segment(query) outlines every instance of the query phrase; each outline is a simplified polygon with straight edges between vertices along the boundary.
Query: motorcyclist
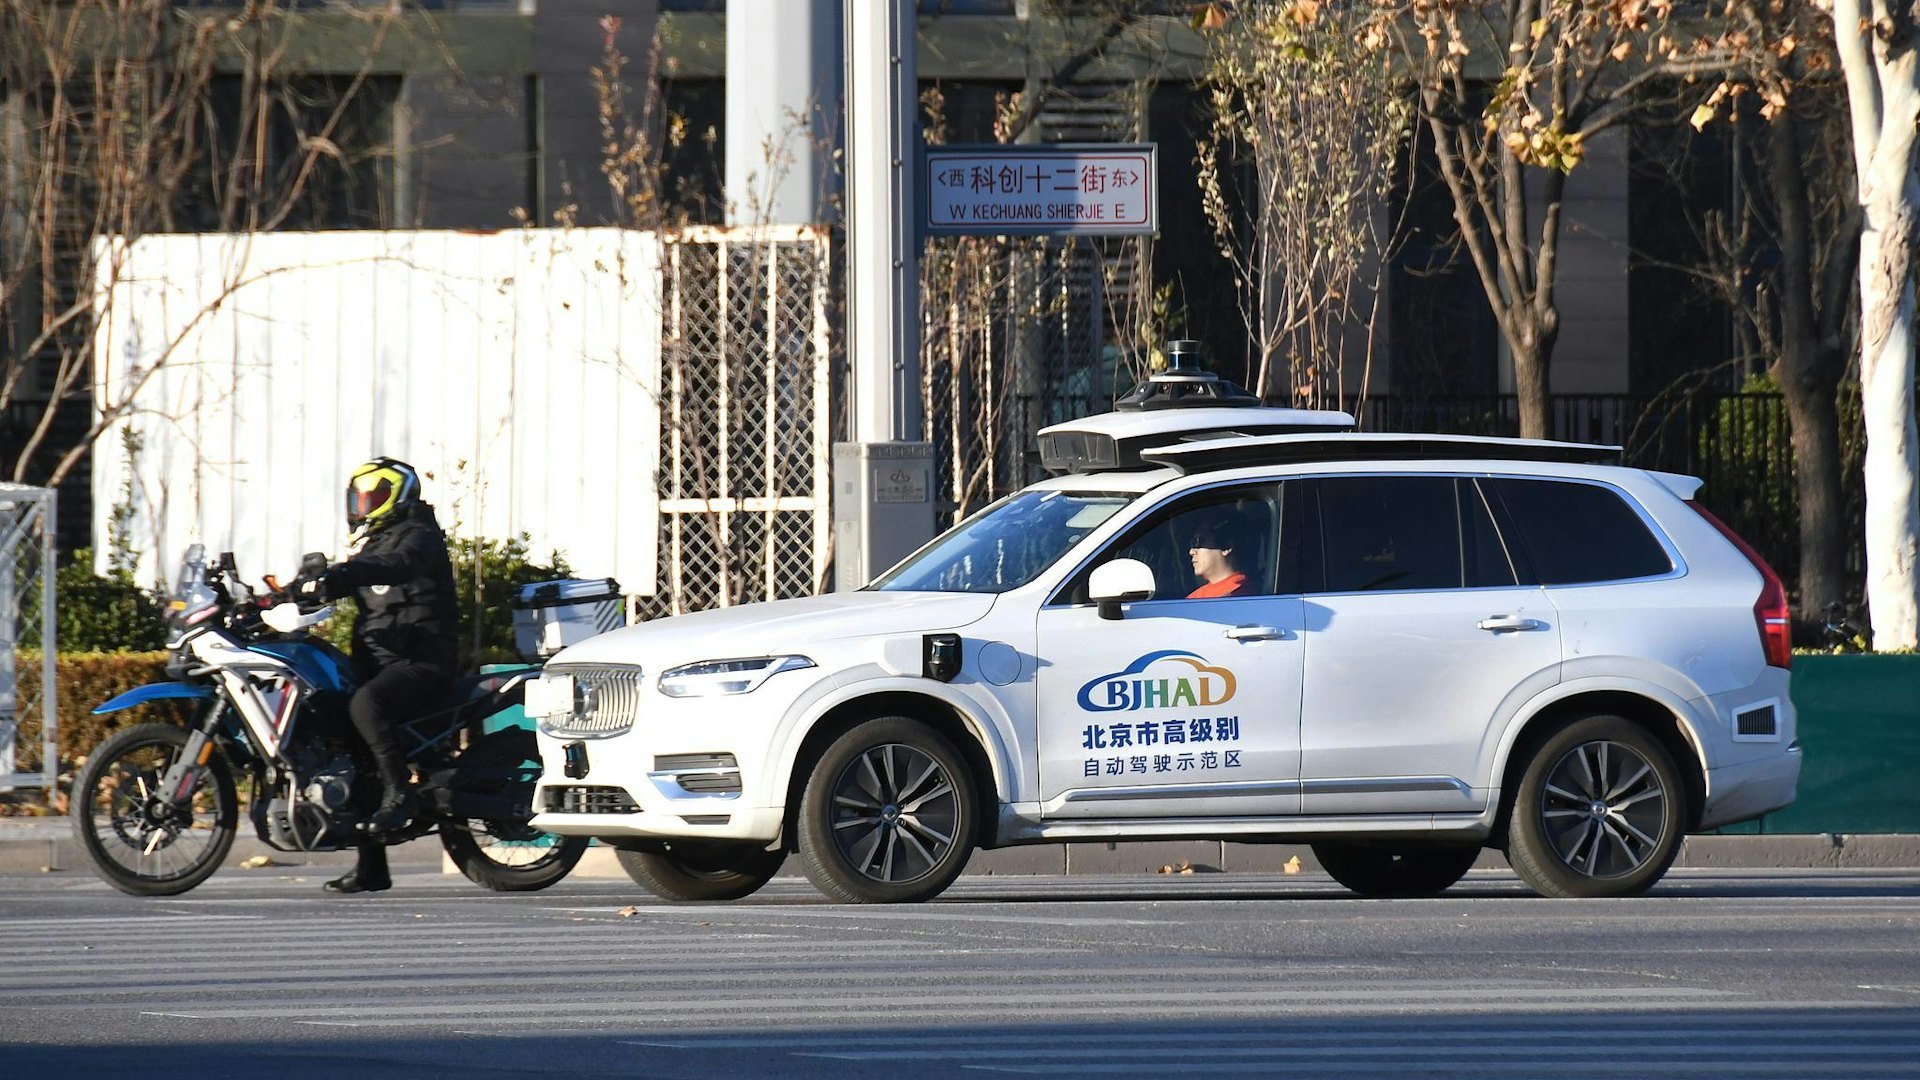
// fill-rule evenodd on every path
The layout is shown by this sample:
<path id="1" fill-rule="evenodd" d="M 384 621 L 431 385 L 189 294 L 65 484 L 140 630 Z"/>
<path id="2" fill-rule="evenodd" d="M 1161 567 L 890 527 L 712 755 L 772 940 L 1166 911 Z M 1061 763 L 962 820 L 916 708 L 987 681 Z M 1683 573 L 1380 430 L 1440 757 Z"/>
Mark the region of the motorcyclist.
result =
<path id="1" fill-rule="evenodd" d="M 352 632 L 351 655 L 359 685 L 348 707 L 353 726 L 371 753 L 382 787 L 381 803 L 365 824 L 370 835 L 359 844 L 356 869 L 323 885 L 337 894 L 382 891 L 392 887 L 384 844 L 379 835 L 404 828 L 416 810 L 409 769 L 397 741 L 396 725 L 424 713 L 449 690 L 457 669 L 458 611 L 448 543 L 431 506 L 421 500 L 420 476 L 408 463 L 381 456 L 354 469 L 346 490 L 347 521 L 360 550 L 300 585 L 304 595 L 326 600 L 353 594 L 359 607 Z"/>

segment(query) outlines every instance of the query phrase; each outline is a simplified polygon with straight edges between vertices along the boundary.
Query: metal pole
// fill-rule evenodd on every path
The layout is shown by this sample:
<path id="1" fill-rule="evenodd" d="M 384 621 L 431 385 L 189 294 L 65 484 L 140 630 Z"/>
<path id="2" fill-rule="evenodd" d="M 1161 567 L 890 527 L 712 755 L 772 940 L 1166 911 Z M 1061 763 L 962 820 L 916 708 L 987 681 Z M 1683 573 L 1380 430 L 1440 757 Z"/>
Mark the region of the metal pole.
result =
<path id="1" fill-rule="evenodd" d="M 727 6 L 726 33 L 727 63 L 725 181 L 727 224 L 738 226 L 815 224 L 825 220 L 833 185 L 832 157 L 838 128 L 839 0 L 732 0 Z"/>
<path id="2" fill-rule="evenodd" d="M 847 0 L 846 18 L 848 297 L 853 439 L 858 442 L 918 440 L 923 434 L 922 404 L 920 398 L 918 232 L 914 181 L 918 152 L 917 17 L 913 0 Z"/>
<path id="3" fill-rule="evenodd" d="M 933 535 L 934 515 L 932 451 L 923 441 L 919 325 L 919 211 L 915 183 L 919 151 L 917 83 L 917 5 L 910 0 L 846 0 L 848 319 L 852 443 L 834 445 L 833 488 L 835 578 L 838 589 L 858 589 Z"/>
<path id="4" fill-rule="evenodd" d="M 55 803 L 59 770 L 57 751 L 57 684 L 55 670 L 57 647 L 55 601 L 56 572 L 55 555 L 57 532 L 57 491 L 49 487 L 44 493 L 45 505 L 40 534 L 41 575 L 41 691 L 43 746 L 42 752 L 43 790 L 49 807 Z"/>

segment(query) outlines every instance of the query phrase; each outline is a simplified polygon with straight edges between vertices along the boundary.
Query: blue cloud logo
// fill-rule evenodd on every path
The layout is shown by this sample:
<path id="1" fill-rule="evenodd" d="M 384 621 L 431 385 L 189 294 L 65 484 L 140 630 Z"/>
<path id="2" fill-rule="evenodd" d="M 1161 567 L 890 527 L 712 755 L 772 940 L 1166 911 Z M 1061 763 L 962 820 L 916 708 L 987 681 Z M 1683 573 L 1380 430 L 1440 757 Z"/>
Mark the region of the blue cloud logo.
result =
<path id="1" fill-rule="evenodd" d="M 1119 672 L 1100 676 L 1083 685 L 1077 695 L 1081 709 L 1092 712 L 1131 712 L 1146 709 L 1215 706 L 1233 698 L 1237 681 L 1230 670 L 1210 665 L 1199 654 L 1178 650 L 1161 650 L 1141 656 Z"/>

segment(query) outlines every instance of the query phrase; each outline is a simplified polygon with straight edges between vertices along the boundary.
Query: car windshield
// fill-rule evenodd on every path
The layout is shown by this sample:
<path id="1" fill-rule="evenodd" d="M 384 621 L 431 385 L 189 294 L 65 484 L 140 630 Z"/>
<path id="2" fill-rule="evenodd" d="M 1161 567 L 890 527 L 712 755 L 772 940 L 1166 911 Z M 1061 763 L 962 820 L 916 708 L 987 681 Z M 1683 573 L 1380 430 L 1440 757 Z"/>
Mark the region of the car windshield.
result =
<path id="1" fill-rule="evenodd" d="M 1132 494 L 1105 492 L 1024 491 L 997 502 L 953 528 L 920 553 L 885 574 L 870 587 L 876 590 L 999 593 L 1023 586 L 1043 572 L 1084 537 L 1135 498 Z"/>

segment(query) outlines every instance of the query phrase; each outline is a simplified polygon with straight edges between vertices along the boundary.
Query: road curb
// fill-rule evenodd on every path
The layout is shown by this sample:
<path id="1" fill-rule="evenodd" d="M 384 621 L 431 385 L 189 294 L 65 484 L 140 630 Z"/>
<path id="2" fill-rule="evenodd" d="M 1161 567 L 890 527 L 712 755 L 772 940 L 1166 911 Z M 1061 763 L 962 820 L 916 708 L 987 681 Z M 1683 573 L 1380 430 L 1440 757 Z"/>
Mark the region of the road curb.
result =
<path id="1" fill-rule="evenodd" d="M 1165 842 L 1101 842 L 1041 845 L 977 852 L 968 865 L 967 874 L 1053 876 L 1173 873 L 1280 873 L 1320 869 L 1307 845 L 1234 843 L 1223 841 L 1169 841 Z M 1815 868 L 1920 868 L 1920 834 L 1701 835 L 1685 840 L 1676 867 L 1776 869 Z M 64 818 L 0 819 L 0 874 L 33 874 L 87 869 Z M 353 853 L 290 853 L 274 850 L 249 834 L 238 837 L 226 863 L 231 866 L 266 855 L 275 867 L 312 866 L 315 870 L 352 866 Z M 402 844 L 389 855 L 396 866 L 424 867 L 434 865 L 453 873 L 436 842 Z M 590 878 L 625 878 L 611 849 L 597 847 L 589 851 L 574 874 Z M 1498 851 L 1487 851 L 1478 864 L 1483 868 L 1505 868 L 1506 862 Z M 799 873 L 798 864 L 790 860 L 783 873 Z"/>

